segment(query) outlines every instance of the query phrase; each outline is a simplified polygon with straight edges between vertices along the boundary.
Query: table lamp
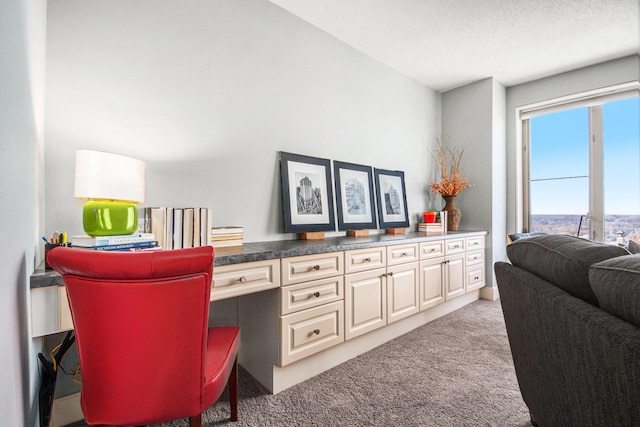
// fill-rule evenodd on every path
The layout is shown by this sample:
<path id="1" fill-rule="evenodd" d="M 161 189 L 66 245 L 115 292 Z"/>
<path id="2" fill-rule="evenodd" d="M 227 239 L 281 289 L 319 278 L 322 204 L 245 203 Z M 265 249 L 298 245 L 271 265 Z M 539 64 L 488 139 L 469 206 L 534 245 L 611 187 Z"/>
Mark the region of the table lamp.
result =
<path id="1" fill-rule="evenodd" d="M 74 193 L 75 198 L 88 200 L 84 206 L 83 213 L 83 225 L 85 233 L 91 236 L 127 235 L 136 232 L 138 225 L 138 218 L 136 204 L 144 201 L 145 184 L 145 163 L 140 160 L 120 155 L 90 150 L 77 150 L 75 162 Z"/>

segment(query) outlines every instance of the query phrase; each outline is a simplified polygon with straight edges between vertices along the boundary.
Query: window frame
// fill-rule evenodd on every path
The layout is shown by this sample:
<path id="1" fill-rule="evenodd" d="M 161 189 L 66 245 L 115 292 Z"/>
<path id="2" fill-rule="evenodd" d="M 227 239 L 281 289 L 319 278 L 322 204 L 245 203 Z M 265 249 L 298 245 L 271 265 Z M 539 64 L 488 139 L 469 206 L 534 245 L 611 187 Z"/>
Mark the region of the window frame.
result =
<path id="1" fill-rule="evenodd" d="M 523 232 L 530 232 L 531 219 L 530 208 L 530 119 L 537 116 L 577 108 L 588 107 L 589 115 L 589 212 L 585 213 L 590 221 L 590 230 L 589 239 L 596 241 L 604 241 L 604 200 L 603 196 L 604 176 L 603 158 L 604 159 L 602 112 L 602 105 L 608 102 L 640 96 L 640 81 L 630 82 L 535 103 L 516 108 L 517 133 L 516 138 L 520 154 L 518 167 L 520 174 L 520 182 L 517 195 L 518 205 L 516 210 L 518 223 L 516 227 Z"/>

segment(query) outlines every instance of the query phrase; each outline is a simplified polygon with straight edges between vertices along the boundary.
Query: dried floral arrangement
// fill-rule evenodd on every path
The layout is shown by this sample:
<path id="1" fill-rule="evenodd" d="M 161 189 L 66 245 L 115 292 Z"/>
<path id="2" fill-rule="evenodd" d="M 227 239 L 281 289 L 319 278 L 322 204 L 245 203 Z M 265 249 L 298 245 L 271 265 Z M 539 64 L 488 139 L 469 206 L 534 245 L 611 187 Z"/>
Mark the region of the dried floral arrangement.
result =
<path id="1" fill-rule="evenodd" d="M 444 147 L 440 138 L 436 138 L 436 150 L 434 157 L 438 164 L 440 169 L 441 179 L 439 183 L 433 182 L 429 185 L 433 190 L 443 196 L 456 196 L 459 192 L 472 187 L 467 178 L 460 177 L 460 164 L 464 149 Z"/>

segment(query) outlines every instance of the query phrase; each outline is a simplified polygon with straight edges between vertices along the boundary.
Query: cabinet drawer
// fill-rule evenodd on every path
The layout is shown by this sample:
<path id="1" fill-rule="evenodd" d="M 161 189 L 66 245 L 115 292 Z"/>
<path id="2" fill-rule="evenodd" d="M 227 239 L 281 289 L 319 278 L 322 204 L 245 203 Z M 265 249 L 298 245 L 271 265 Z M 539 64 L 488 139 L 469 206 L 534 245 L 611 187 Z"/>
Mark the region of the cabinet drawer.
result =
<path id="1" fill-rule="evenodd" d="M 344 342 L 344 301 L 338 301 L 328 304 L 280 317 L 280 333 L 281 341 L 280 366 L 284 366 L 328 348 L 338 344 Z"/>
<path id="2" fill-rule="evenodd" d="M 464 237 L 459 239 L 447 239 L 445 242 L 445 254 L 448 255 L 454 254 L 461 253 L 465 251 L 465 241 Z"/>
<path id="3" fill-rule="evenodd" d="M 386 261 L 387 247 L 378 247 L 376 248 L 371 248 L 346 251 L 345 254 L 345 272 L 347 274 L 386 266 Z"/>
<path id="4" fill-rule="evenodd" d="M 298 311 L 315 307 L 328 303 L 343 299 L 344 295 L 344 276 L 335 276 L 335 277 L 299 284 L 282 287 L 280 291 L 280 315 L 286 315 Z"/>
<path id="5" fill-rule="evenodd" d="M 285 286 L 297 283 L 324 278 L 330 277 L 343 274 L 344 268 L 343 252 L 331 252 L 331 253 L 284 258 L 282 260 L 282 285 Z"/>
<path id="6" fill-rule="evenodd" d="M 476 265 L 478 266 L 467 267 L 467 292 L 480 288 L 484 286 L 484 265 Z"/>
<path id="7" fill-rule="evenodd" d="M 418 244 L 399 245 L 387 246 L 387 265 L 394 265 L 406 263 L 416 261 L 418 261 L 419 257 L 418 248 Z"/>
<path id="8" fill-rule="evenodd" d="M 280 285 L 280 277 L 279 260 L 275 259 L 273 260 L 261 261 L 229 265 L 214 267 L 213 282 L 211 293 L 211 301 L 234 297 L 279 287 Z"/>
<path id="9" fill-rule="evenodd" d="M 420 250 L 420 259 L 428 259 L 440 257 L 444 255 L 444 241 L 440 240 L 441 241 L 424 242 L 420 243 L 419 252 Z"/>
<path id="10" fill-rule="evenodd" d="M 469 266 L 478 264 L 482 264 L 484 261 L 484 249 L 479 251 L 467 252 L 466 257 L 466 266 Z"/>
<path id="11" fill-rule="evenodd" d="M 477 236 L 475 237 L 470 237 L 466 238 L 466 249 L 469 250 L 484 248 L 484 236 Z"/>

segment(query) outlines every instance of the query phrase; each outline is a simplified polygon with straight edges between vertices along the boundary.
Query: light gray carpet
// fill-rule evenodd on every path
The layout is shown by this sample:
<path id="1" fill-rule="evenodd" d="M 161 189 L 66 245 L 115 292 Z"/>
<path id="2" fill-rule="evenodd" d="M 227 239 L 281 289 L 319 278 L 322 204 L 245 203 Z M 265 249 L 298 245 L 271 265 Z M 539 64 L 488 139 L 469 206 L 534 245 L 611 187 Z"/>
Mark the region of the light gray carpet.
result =
<path id="1" fill-rule="evenodd" d="M 239 426 L 510 426 L 521 427 L 530 426 L 528 411 L 520 395 L 509 349 L 500 303 L 480 300 L 411 332 L 313 378 L 275 395 L 271 395 L 241 368 L 239 379 L 239 420 L 236 424 L 229 421 L 228 399 L 226 394 L 203 414 L 203 426 L 233 425 Z M 187 419 L 161 424 L 167 427 L 189 426 Z"/>

